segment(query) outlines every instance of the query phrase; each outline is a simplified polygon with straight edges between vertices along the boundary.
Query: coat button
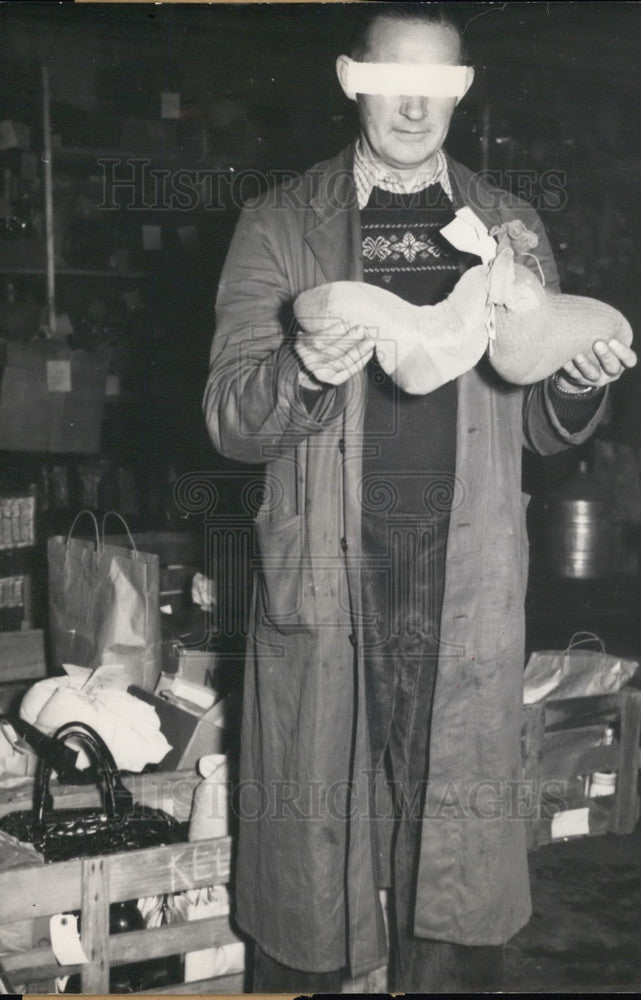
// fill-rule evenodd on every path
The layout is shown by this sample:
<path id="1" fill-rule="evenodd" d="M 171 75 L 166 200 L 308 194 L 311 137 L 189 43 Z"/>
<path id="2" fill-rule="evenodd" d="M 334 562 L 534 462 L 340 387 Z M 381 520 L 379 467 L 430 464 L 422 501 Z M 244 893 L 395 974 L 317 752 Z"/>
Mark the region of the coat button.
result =
<path id="1" fill-rule="evenodd" d="M 346 537 L 342 537 L 340 540 L 340 544 L 343 551 L 344 552 L 346 552 L 348 548 L 348 543 Z"/>
<path id="2" fill-rule="evenodd" d="M 344 438 L 341 438 L 338 443 L 338 447 L 341 454 L 345 454 L 345 442 Z"/>
<path id="3" fill-rule="evenodd" d="M 348 637 L 351 644 L 354 648 L 356 648 L 357 642 L 355 635 L 351 632 Z"/>

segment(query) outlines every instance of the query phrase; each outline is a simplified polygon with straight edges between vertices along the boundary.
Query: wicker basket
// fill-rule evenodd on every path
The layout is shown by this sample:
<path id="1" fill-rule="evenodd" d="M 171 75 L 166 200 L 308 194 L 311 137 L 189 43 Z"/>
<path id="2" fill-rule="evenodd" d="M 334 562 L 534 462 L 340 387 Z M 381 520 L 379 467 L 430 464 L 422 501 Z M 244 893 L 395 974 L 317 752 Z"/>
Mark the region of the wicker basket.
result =
<path id="1" fill-rule="evenodd" d="M 18 496 L 0 496 L 0 550 L 5 550 L 33 546 L 35 542 L 35 498 L 33 494 Z"/>

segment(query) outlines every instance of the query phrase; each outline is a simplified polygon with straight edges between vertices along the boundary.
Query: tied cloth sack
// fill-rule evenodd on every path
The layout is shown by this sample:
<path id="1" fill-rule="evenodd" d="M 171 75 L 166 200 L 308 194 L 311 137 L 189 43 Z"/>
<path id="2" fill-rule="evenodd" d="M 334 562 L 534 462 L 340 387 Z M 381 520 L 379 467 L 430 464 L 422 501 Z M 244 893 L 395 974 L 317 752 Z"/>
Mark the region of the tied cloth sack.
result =
<path id="1" fill-rule="evenodd" d="M 489 362 L 503 379 L 516 385 L 528 385 L 549 377 L 581 352 L 591 356 L 594 342 L 617 339 L 629 348 L 634 336 L 626 318 L 610 305 L 587 297 L 553 293 L 546 288 L 541 266 L 532 250 L 538 245 L 538 236 L 517 219 L 489 230 L 467 205 L 456 212 L 455 219 L 440 231 L 456 249 L 479 256 L 482 262 L 463 273 L 447 298 L 430 306 L 416 306 L 385 289 L 362 282 L 336 281 L 303 291 L 294 302 L 294 313 L 311 347 L 324 353 L 325 367 L 315 369 L 316 379 L 338 385 L 341 380 L 341 342 L 333 331 L 336 324 L 342 324 L 344 333 L 355 327 L 364 326 L 374 342 L 379 365 L 408 394 L 426 394 L 472 369 L 488 349 Z M 528 257 L 536 263 L 541 280 L 522 262 Z"/>
<path id="2" fill-rule="evenodd" d="M 90 511 L 82 511 L 75 519 L 67 537 L 55 536 L 48 540 L 49 591 L 50 624 L 54 665 L 58 670 L 64 662 L 92 668 L 107 664 L 123 664 L 126 682 L 152 691 L 161 672 L 161 633 L 159 599 L 159 556 L 138 551 L 124 520 L 113 510 L 103 517 L 101 539 L 96 518 Z M 105 520 L 111 516 L 121 519 L 131 542 L 131 549 L 104 543 Z M 83 514 L 92 518 L 96 541 L 72 537 L 76 523 Z"/>

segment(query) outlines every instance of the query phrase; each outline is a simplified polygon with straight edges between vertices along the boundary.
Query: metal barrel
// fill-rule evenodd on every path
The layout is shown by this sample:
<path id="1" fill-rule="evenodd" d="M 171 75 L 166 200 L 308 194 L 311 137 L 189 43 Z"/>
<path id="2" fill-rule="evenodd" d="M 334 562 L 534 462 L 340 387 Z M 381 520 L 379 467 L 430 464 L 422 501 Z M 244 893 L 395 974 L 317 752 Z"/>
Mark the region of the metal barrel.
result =
<path id="1" fill-rule="evenodd" d="M 547 542 L 548 560 L 551 568 L 556 575 L 573 579 L 595 579 L 607 576 L 613 568 L 614 534 L 606 503 L 593 500 L 574 499 L 551 502 L 548 507 Z"/>

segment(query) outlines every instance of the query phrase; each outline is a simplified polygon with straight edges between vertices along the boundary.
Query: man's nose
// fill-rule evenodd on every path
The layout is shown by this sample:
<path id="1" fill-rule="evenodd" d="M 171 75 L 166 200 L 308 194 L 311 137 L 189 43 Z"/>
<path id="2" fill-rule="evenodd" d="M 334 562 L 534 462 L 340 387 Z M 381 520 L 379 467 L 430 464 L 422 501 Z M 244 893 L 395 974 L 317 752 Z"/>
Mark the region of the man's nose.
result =
<path id="1" fill-rule="evenodd" d="M 412 120 L 421 120 L 427 113 L 428 98 L 424 96 L 416 95 L 401 97 L 401 114 Z"/>

